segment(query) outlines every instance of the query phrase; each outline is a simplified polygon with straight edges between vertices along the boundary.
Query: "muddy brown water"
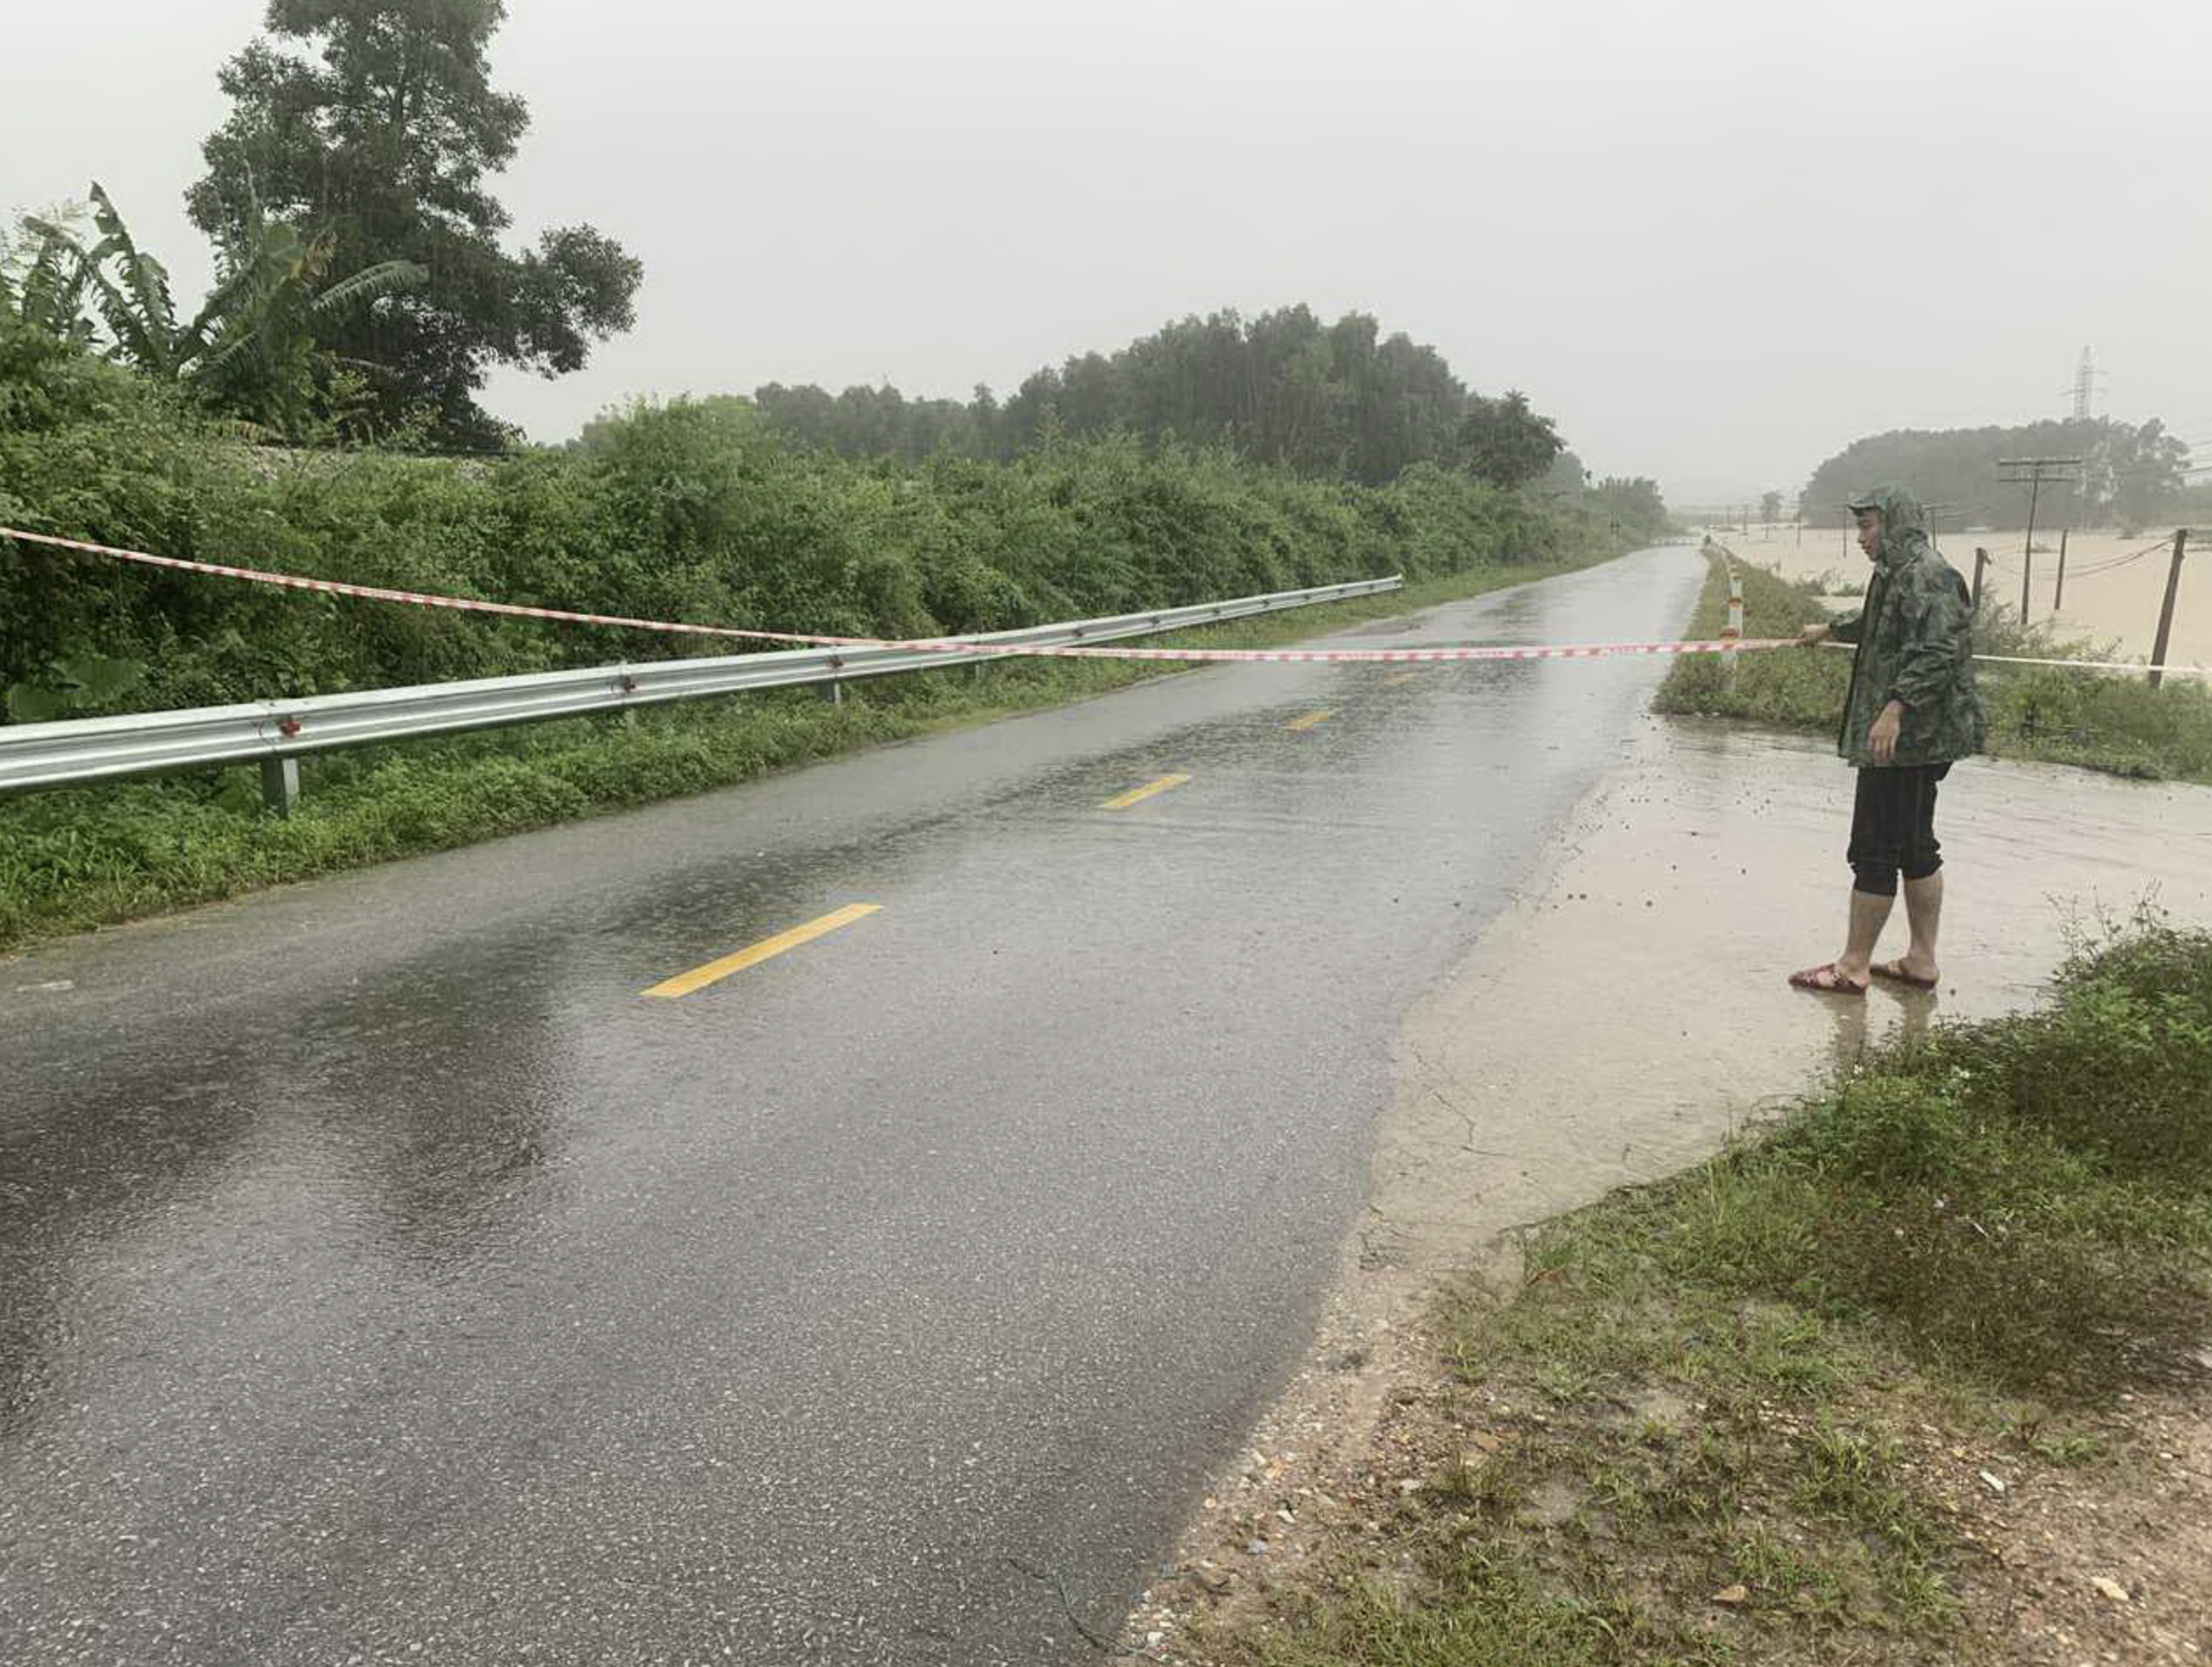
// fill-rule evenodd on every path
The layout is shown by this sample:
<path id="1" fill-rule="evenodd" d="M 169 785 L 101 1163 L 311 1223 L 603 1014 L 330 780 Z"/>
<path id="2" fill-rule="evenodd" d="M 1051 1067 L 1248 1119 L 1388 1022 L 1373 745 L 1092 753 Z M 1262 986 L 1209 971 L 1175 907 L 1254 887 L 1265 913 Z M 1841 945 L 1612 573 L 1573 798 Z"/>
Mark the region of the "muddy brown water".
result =
<path id="1" fill-rule="evenodd" d="M 1944 1020 L 1984 1018 L 2035 1004 L 2071 944 L 2150 903 L 2180 922 L 2212 923 L 2212 788 L 2130 783 L 2061 767 L 1974 759 L 1958 766 L 1943 786 L 1938 824 L 1947 858 L 1941 989 L 1929 995 L 1878 984 L 1863 1001 L 1791 990 L 1785 975 L 1840 950 L 1849 876 L 1842 862 L 1852 777 L 1822 743 L 1727 726 L 1652 720 L 1631 764 L 1583 805 L 1546 871 L 1485 933 L 1473 954 L 1415 1007 L 1399 1037 L 1398 1108 L 1377 1144 L 1371 1235 L 1398 1263 L 1449 1266 L 1489 1235 L 1697 1161 L 1743 1121 L 1786 1104 L 1874 1045 Z M 1885 953 L 1904 947 L 1901 905 L 1884 939 Z"/>
<path id="2" fill-rule="evenodd" d="M 2115 531 L 2089 531 L 2068 535 L 2064 592 L 2059 590 L 2057 531 L 2038 531 L 2032 562 L 2024 556 L 2022 532 L 1945 533 L 1941 553 L 1970 580 L 1976 545 L 1988 549 L 1993 564 L 1985 579 L 1986 593 L 2015 610 L 2020 606 L 2025 568 L 2031 622 L 2051 625 L 2061 638 L 2082 640 L 2098 647 L 2117 646 L 2121 658 L 2149 659 L 2170 570 L 2173 529 L 2125 537 Z M 1742 557 L 1793 580 L 1827 577 L 1856 585 L 1864 583 L 1868 564 L 1849 536 L 1835 529 L 1806 529 L 1800 540 L 1790 529 L 1753 529 L 1748 535 L 1733 531 L 1720 536 Z M 2194 536 L 2186 549 L 2167 663 L 2212 665 L 2212 540 Z"/>

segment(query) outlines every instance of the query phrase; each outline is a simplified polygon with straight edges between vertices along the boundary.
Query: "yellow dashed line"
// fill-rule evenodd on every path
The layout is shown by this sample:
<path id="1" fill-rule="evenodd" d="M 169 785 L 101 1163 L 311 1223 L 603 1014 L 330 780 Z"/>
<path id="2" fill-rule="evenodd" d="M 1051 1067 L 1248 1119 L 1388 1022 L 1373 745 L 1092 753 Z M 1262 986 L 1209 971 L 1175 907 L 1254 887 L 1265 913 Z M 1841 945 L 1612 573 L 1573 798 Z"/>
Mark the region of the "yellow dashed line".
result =
<path id="1" fill-rule="evenodd" d="M 877 911 L 881 906 L 871 903 L 850 905 L 659 983 L 642 992 L 645 996 L 665 998 L 680 997 L 799 946 Z"/>
<path id="2" fill-rule="evenodd" d="M 1124 810 L 1188 782 L 1193 777 L 1184 773 L 1170 773 L 1142 786 L 1103 802 L 1101 808 L 1108 810 Z"/>
<path id="3" fill-rule="evenodd" d="M 1335 708 L 1324 708 L 1307 714 L 1286 725 L 1285 728 L 1290 732 L 1300 732 L 1308 730 L 1328 720 L 1335 714 Z"/>

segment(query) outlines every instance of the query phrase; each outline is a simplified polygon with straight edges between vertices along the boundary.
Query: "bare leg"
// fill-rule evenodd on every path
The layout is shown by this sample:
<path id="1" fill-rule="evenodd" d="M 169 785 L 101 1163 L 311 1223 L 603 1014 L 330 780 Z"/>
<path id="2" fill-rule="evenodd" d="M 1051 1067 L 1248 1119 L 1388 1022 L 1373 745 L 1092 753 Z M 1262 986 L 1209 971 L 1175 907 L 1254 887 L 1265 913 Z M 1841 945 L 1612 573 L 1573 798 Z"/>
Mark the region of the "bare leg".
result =
<path id="1" fill-rule="evenodd" d="M 1860 891 L 1855 888 L 1850 894 L 1847 949 L 1834 962 L 1838 975 L 1863 984 L 1869 979 L 1870 963 L 1883 928 L 1891 911 L 1894 900 L 1890 897 Z"/>
<path id="2" fill-rule="evenodd" d="M 1936 949 L 1943 894 L 1943 876 L 1941 870 L 1920 880 L 1905 880 L 1903 890 L 1910 931 L 1910 945 L 1901 964 L 1904 970 L 1917 977 L 1932 980 L 1939 974 Z"/>

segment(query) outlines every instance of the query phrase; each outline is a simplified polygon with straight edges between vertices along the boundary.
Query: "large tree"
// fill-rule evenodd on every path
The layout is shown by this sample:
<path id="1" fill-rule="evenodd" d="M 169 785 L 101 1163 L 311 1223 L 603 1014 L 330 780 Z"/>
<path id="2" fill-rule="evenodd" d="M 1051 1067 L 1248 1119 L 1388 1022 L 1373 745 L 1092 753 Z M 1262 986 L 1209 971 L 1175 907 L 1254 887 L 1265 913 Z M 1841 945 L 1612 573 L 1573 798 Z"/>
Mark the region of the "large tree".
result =
<path id="1" fill-rule="evenodd" d="M 503 0 L 269 0 L 266 38 L 251 43 L 222 69 L 219 85 L 236 102 L 230 118 L 204 143 L 208 174 L 187 193 L 194 223 L 227 243 L 237 240 L 255 203 L 335 250 L 335 282 L 382 262 L 401 259 L 427 269 L 426 284 L 332 325 L 327 345 L 374 380 L 386 416 L 428 405 L 447 440 L 483 444 L 502 432 L 476 403 L 490 366 L 504 362 L 554 376 L 582 367 L 592 344 L 629 327 L 642 266 L 609 236 L 581 224 L 544 231 L 532 251 L 511 253 L 500 242 L 511 220 L 487 184 L 511 160 L 529 119 L 524 101 L 490 88 L 485 48 L 504 16 Z"/>
<path id="2" fill-rule="evenodd" d="M 1460 440 L 1468 469 L 1479 477 L 1509 488 L 1520 486 L 1543 477 L 1566 447 L 1551 419 L 1532 411 L 1525 393 L 1510 390 L 1500 400 L 1474 397 L 1460 426 Z"/>

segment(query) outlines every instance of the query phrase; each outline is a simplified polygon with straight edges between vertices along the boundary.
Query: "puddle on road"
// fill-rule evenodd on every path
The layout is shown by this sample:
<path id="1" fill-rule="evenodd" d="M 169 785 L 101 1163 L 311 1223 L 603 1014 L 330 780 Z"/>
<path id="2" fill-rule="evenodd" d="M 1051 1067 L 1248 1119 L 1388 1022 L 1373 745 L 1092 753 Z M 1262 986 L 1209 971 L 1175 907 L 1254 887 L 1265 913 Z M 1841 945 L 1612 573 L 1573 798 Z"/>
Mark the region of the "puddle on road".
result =
<path id="1" fill-rule="evenodd" d="M 2212 789 L 2136 784 L 2062 768 L 1976 760 L 1958 766 L 1943 786 L 1938 820 L 1947 860 L 1942 989 L 1930 995 L 1877 985 L 1864 1002 L 1791 991 L 1785 975 L 1840 950 L 1849 876 L 1843 861 L 1852 776 L 1824 745 L 1731 728 L 1649 721 L 1631 764 L 1576 813 L 1552 863 L 1485 932 L 1472 955 L 1418 1003 L 1399 1035 L 1398 1105 L 1377 1131 L 1365 1263 L 1432 1270 L 1458 1265 L 1496 1234 L 1696 1162 L 1746 1119 L 1786 1105 L 1868 1047 L 1941 1019 L 1982 1018 L 2034 1004 L 2074 932 L 2153 897 L 2180 922 L 2212 921 Z M 1887 953 L 1906 941 L 1901 904 L 1884 939 Z"/>

